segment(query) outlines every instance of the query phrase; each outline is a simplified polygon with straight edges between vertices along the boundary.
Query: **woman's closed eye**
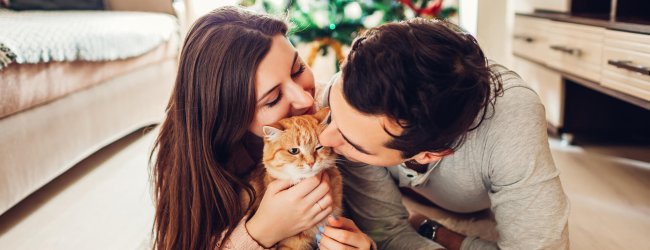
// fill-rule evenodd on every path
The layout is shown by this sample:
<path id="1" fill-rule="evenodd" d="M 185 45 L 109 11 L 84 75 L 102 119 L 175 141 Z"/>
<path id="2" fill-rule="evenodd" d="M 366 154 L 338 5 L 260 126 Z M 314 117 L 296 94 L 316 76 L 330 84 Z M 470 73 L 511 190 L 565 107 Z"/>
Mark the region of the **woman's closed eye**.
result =
<path id="1" fill-rule="evenodd" d="M 269 108 L 270 108 L 274 106 L 282 99 L 283 95 L 282 91 L 280 90 L 278 90 L 278 95 L 273 100 L 266 104 L 264 105 Z M 291 77 L 294 78 L 299 77 L 306 69 L 305 64 L 302 62 L 300 62 L 298 70 L 294 73 L 291 74 Z"/>
<path id="2" fill-rule="evenodd" d="M 282 96 L 283 96 L 282 91 L 278 90 L 278 92 L 277 97 L 265 105 L 265 106 L 269 107 L 269 108 L 274 106 L 281 100 Z"/>
<path id="3" fill-rule="evenodd" d="M 294 78 L 298 77 L 299 76 L 304 72 L 306 68 L 305 69 L 305 64 L 302 62 L 300 62 L 298 70 L 294 73 L 291 74 L 291 77 Z"/>

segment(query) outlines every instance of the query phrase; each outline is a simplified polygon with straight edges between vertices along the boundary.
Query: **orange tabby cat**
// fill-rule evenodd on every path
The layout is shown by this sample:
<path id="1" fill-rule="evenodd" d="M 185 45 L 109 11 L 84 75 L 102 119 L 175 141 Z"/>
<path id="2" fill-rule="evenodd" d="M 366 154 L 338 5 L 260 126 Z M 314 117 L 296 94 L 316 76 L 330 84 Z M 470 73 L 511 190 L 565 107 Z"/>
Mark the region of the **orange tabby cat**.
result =
<path id="1" fill-rule="evenodd" d="M 306 178 L 314 176 L 324 170 L 330 178 L 330 184 L 333 201 L 332 205 L 334 215 L 341 215 L 342 209 L 342 178 L 335 164 L 336 155 L 331 148 L 321 146 L 318 141 L 318 136 L 324 128 L 323 121 L 329 112 L 329 109 L 323 109 L 313 115 L 303 115 L 283 119 L 272 125 L 263 127 L 265 136 L 264 141 L 263 160 L 264 168 L 251 175 L 251 184 L 255 190 L 258 202 L 253 207 L 254 212 L 258 207 L 267 185 L 275 179 L 287 180 L 293 183 L 297 183 Z M 294 236 L 283 240 L 278 243 L 278 249 L 293 249 L 298 250 L 311 249 L 315 241 L 315 236 L 318 231 L 318 226 Z M 327 223 L 323 221 L 319 225 Z"/>

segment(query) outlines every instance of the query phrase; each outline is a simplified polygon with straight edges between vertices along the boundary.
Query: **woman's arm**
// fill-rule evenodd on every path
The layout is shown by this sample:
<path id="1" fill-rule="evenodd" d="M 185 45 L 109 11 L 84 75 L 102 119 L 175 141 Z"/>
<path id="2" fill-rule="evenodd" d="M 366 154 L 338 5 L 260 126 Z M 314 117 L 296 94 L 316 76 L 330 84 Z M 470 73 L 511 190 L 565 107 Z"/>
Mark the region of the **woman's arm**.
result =
<path id="1" fill-rule="evenodd" d="M 219 245 L 216 249 L 231 250 L 255 250 L 274 249 L 276 247 L 266 248 L 261 245 L 251 237 L 245 225 L 247 217 L 244 217 L 236 227 L 228 239 L 223 239 L 223 234 Z"/>

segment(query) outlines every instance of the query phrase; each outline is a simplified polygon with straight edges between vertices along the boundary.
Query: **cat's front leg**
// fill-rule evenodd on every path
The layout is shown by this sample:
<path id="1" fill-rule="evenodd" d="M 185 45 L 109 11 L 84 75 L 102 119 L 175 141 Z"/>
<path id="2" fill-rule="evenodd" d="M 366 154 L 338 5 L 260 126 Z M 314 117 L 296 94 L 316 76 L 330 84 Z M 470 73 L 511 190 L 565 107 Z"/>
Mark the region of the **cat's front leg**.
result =
<path id="1" fill-rule="evenodd" d="M 326 170 L 328 175 L 330 178 L 330 185 L 332 189 L 333 210 L 333 214 L 337 216 L 342 215 L 343 205 L 342 207 L 343 193 L 343 180 L 342 176 L 337 168 L 330 168 Z M 327 219 L 325 219 L 325 223 L 327 223 Z"/>
<path id="2" fill-rule="evenodd" d="M 283 250 L 308 250 L 313 249 L 315 242 L 315 233 L 318 231 L 313 229 L 312 230 L 308 230 L 301 233 L 295 236 L 290 237 L 281 241 L 278 245 L 278 249 Z"/>

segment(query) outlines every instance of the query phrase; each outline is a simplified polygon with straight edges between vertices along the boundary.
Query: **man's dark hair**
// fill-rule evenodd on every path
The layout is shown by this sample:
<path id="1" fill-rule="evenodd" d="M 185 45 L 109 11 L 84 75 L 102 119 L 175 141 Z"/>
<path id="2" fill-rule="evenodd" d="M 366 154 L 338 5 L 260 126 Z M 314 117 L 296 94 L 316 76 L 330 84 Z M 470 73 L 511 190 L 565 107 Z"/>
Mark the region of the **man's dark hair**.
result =
<path id="1" fill-rule="evenodd" d="M 495 104 L 491 92 L 496 96 L 502 92 L 500 77 L 492 71 L 476 39 L 455 25 L 444 21 L 418 18 L 411 20 L 387 24 L 370 29 L 354 41 L 347 59 L 342 69 L 344 98 L 356 109 L 363 113 L 374 115 L 384 115 L 397 121 L 404 130 L 401 135 L 393 135 L 385 129 L 393 138 L 385 146 L 401 151 L 404 158 L 409 158 L 423 151 L 440 152 L 456 149 L 462 145 L 469 131 L 475 130 L 488 115 L 488 107 Z"/>

